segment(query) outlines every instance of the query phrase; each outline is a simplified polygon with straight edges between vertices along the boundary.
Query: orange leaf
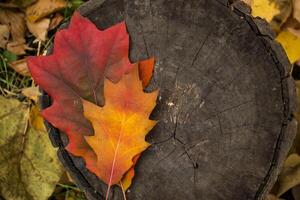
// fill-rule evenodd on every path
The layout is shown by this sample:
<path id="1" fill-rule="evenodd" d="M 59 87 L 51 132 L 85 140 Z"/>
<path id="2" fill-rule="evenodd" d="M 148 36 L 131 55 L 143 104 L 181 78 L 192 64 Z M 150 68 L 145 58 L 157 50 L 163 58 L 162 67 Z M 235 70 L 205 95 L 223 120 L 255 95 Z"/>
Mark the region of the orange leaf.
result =
<path id="1" fill-rule="evenodd" d="M 151 79 L 153 73 L 154 67 L 154 59 L 152 56 L 152 58 L 145 60 L 139 62 L 139 75 L 142 82 L 143 84 L 144 89 L 149 83 Z"/>
<path id="2" fill-rule="evenodd" d="M 134 168 L 137 162 L 141 155 L 142 154 L 140 154 L 136 155 L 133 159 L 133 165 L 123 177 L 120 183 L 123 191 L 126 191 L 130 186 L 132 182 L 132 180 L 135 174 Z"/>
<path id="3" fill-rule="evenodd" d="M 107 79 L 105 79 L 104 85 L 105 107 L 100 107 L 83 99 L 84 114 L 87 119 L 91 121 L 95 132 L 95 136 L 84 136 L 87 142 L 95 152 L 97 156 L 97 161 L 96 166 L 88 169 L 93 172 L 105 182 L 110 187 L 111 185 L 119 183 L 124 175 L 133 165 L 133 158 L 147 148 L 150 144 L 145 141 L 146 134 L 153 128 L 157 121 L 149 120 L 149 116 L 156 104 L 156 99 L 159 91 L 148 93 L 143 92 L 142 82 L 139 80 L 138 67 L 136 63 L 134 69 L 128 74 L 123 76 L 123 77 L 117 84 L 113 83 Z"/>
<path id="4" fill-rule="evenodd" d="M 139 61 L 139 75 L 140 79 L 142 82 L 143 87 L 146 88 L 150 82 L 151 79 L 153 74 L 154 68 L 154 63 L 155 61 L 153 57 L 147 60 Z M 134 169 L 135 166 L 137 162 L 141 155 L 140 153 L 133 158 L 133 165 L 124 176 L 120 182 L 123 192 L 127 190 L 130 186 L 132 182 L 132 180 L 135 174 Z"/>

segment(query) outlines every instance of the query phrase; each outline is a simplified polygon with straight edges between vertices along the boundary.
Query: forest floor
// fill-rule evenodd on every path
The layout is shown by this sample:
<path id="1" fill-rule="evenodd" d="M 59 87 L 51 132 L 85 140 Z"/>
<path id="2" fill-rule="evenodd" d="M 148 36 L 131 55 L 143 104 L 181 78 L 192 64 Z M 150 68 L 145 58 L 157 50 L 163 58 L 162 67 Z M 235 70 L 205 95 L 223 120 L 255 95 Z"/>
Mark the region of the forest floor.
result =
<path id="1" fill-rule="evenodd" d="M 76 186 L 60 164 L 56 156 L 55 150 L 50 144 L 39 110 L 38 96 L 40 95 L 39 90 L 30 75 L 26 61 L 27 56 L 39 56 L 46 55 L 47 51 L 52 44 L 60 25 L 68 21 L 74 12 L 85 1 L 81 0 L 7 0 L 0 3 L 0 160 L 15 155 L 23 154 L 7 161 L 6 165 L 0 165 L 0 199 L 13 200 L 12 194 L 16 192 L 25 199 L 42 199 L 61 200 L 82 200 L 86 197 Z M 272 28 L 277 35 L 276 39 L 284 48 L 290 61 L 294 66 L 292 73 L 297 86 L 298 104 L 300 104 L 300 0 L 243 0 L 252 7 L 252 16 L 263 18 L 269 22 Z M 284 199 L 289 200 L 300 200 L 300 129 L 299 127 L 297 137 L 277 182 L 267 199 L 272 200 Z M 37 167 L 33 167 L 26 162 L 26 156 L 30 157 Z M 37 149 L 42 152 L 38 155 L 33 154 L 39 145 L 44 149 Z M 12 145 L 8 139 L 14 136 L 16 145 Z M 294 115 L 300 121 L 300 110 Z M 22 130 L 21 132 L 10 127 L 17 127 Z M 30 175 L 38 178 L 28 178 Z M 19 186 L 20 181 L 24 186 Z M 26 185 L 32 185 L 28 189 Z M 28 141 L 28 145 L 23 144 Z M 43 190 L 38 189 L 42 186 Z"/>

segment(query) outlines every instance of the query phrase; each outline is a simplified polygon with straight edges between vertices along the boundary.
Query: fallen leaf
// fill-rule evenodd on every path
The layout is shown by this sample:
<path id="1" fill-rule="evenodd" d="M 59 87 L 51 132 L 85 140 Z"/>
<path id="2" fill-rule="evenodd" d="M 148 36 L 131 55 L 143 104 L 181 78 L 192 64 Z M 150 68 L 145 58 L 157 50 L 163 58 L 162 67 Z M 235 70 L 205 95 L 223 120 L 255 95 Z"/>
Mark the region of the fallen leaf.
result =
<path id="1" fill-rule="evenodd" d="M 300 37 L 300 28 L 294 29 L 296 28 L 290 27 L 288 27 L 287 30 L 294 35 L 298 37 Z"/>
<path id="2" fill-rule="evenodd" d="M 284 164 L 283 168 L 278 178 L 277 182 L 275 186 L 276 190 L 275 193 L 277 197 L 281 196 L 284 193 L 295 186 L 299 184 L 300 184 L 300 156 L 295 153 L 289 155 L 287 159 Z"/>
<path id="3" fill-rule="evenodd" d="M 150 144 L 145 141 L 145 136 L 153 127 L 156 123 L 156 121 L 149 120 L 149 116 L 156 104 L 156 100 L 158 91 L 147 93 L 143 92 L 142 82 L 139 78 L 138 66 L 137 63 L 133 70 L 128 74 L 124 75 L 122 79 L 116 84 L 106 79 L 104 83 L 104 89 L 105 103 L 104 107 L 100 107 L 83 99 L 84 115 L 93 124 L 94 132 L 95 130 L 94 136 L 85 136 L 85 139 L 97 155 L 97 165 L 87 169 L 93 172 L 105 182 L 108 184 L 108 192 L 111 185 L 118 184 L 124 175 L 133 165 L 133 158 L 145 150 Z M 87 157 L 83 157 L 86 161 L 90 158 Z"/>
<path id="4" fill-rule="evenodd" d="M 24 76 L 30 76 L 29 69 L 28 71 L 28 66 L 26 60 L 27 59 L 19 59 L 21 60 L 14 61 L 9 63 L 9 66 L 12 68 L 18 73 Z"/>
<path id="5" fill-rule="evenodd" d="M 260 17 L 264 19 L 269 22 L 271 21 L 274 16 L 280 13 L 280 11 L 278 7 L 276 5 L 274 1 L 266 0 L 253 0 L 252 5 L 252 15 L 255 17 Z"/>
<path id="6" fill-rule="evenodd" d="M 293 63 L 297 61 L 300 57 L 300 38 L 286 30 L 280 32 L 276 39 L 283 47 L 284 48 L 289 59 L 291 63 Z"/>
<path id="7" fill-rule="evenodd" d="M 18 12 L 12 9 L 10 9 L 4 8 L 6 9 L 1 9 L 0 16 L 0 23 L 6 25 L 8 25 L 10 28 L 11 33 L 13 42 L 14 41 L 25 41 L 24 37 L 25 35 L 25 24 L 24 15 L 22 12 Z"/>
<path id="8" fill-rule="evenodd" d="M 143 88 L 146 88 L 148 85 L 152 77 L 154 68 L 154 58 L 150 58 L 150 59 L 144 61 L 140 61 L 138 66 L 139 70 L 139 77 L 142 82 Z M 140 156 L 140 153 L 133 158 L 133 165 L 123 177 L 120 183 L 120 185 L 123 191 L 126 191 L 130 186 L 134 177 L 135 173 L 134 168 Z"/>
<path id="9" fill-rule="evenodd" d="M 150 58 L 150 59 L 144 61 L 140 61 L 139 64 L 139 76 L 142 82 L 144 88 L 148 85 L 151 79 L 153 73 L 154 67 L 154 58 Z"/>
<path id="10" fill-rule="evenodd" d="M 35 2 L 37 1 L 35 0 L 12 0 L 11 3 L 17 5 L 19 7 L 26 7 L 34 3 Z"/>
<path id="11" fill-rule="evenodd" d="M 8 25 L 1 25 L 0 23 L 0 48 L 6 49 L 4 48 L 6 48 L 6 44 L 7 44 L 9 40 L 10 32 Z"/>
<path id="12" fill-rule="evenodd" d="M 4 10 L 2 7 L 0 14 L 0 24 L 3 24 L 9 26 L 10 31 L 12 39 L 7 45 L 7 49 L 17 55 L 21 55 L 25 54 L 25 50 L 27 46 L 26 46 L 24 37 L 25 35 L 25 26 L 24 15 L 22 12 L 18 12 L 12 9 L 5 8 Z"/>
<path id="13" fill-rule="evenodd" d="M 9 42 L 7 45 L 7 50 L 17 55 L 22 55 L 26 54 L 25 50 L 29 47 L 25 44 L 25 41 L 15 41 L 13 42 Z"/>
<path id="14" fill-rule="evenodd" d="M 133 164 L 126 174 L 122 177 L 120 184 L 121 187 L 123 191 L 125 191 L 131 186 L 133 178 L 134 178 L 135 173 L 134 168 L 137 162 L 141 155 L 142 154 L 139 154 L 135 156 L 132 160 Z"/>
<path id="15" fill-rule="evenodd" d="M 48 29 L 50 24 L 50 19 L 48 18 L 43 18 L 39 20 L 34 22 L 30 22 L 29 20 L 26 20 L 27 26 L 30 32 L 38 39 L 42 41 L 45 41 L 47 36 Z"/>
<path id="16" fill-rule="evenodd" d="M 247 4 L 251 7 L 251 6 L 253 2 L 253 0 L 242 0 L 243 2 Z"/>
<path id="17" fill-rule="evenodd" d="M 7 200 L 47 200 L 54 190 L 56 183 L 58 182 L 63 171 L 56 156 L 56 150 L 53 148 L 46 132 L 38 131 L 31 127 L 28 122 L 28 106 L 14 99 L 6 99 L 0 96 L 0 158 L 1 162 L 0 169 L 0 195 Z"/>
<path id="18" fill-rule="evenodd" d="M 300 21 L 299 23 L 296 19 L 292 18 L 291 19 L 290 17 L 284 25 L 283 30 L 284 28 L 286 29 L 291 33 L 298 37 L 300 37 Z"/>
<path id="19" fill-rule="evenodd" d="M 270 24 L 272 28 L 276 33 L 280 32 L 282 27 L 290 17 L 292 13 L 293 9 L 293 5 L 292 0 L 268 0 L 271 2 L 275 2 L 276 7 L 278 8 L 280 12 L 276 15 L 274 16 L 270 22 Z"/>
<path id="20" fill-rule="evenodd" d="M 280 199 L 274 195 L 270 194 L 268 194 L 264 200 L 282 200 Z"/>
<path id="21" fill-rule="evenodd" d="M 54 16 L 54 17 L 51 18 L 51 21 L 49 26 L 49 30 L 52 30 L 59 26 L 60 24 L 64 19 L 64 18 L 61 14 L 57 12 Z"/>
<path id="22" fill-rule="evenodd" d="M 49 15 L 50 14 L 67 7 L 67 1 L 63 0 L 38 0 L 37 2 L 32 5 L 27 7 L 26 10 L 26 17 L 28 21 L 32 23 L 37 21 Z"/>
<path id="23" fill-rule="evenodd" d="M 38 102 L 38 99 L 41 94 L 38 87 L 27 87 L 29 88 L 24 88 L 21 90 L 22 94 L 32 100 L 36 103 Z"/>
<path id="24" fill-rule="evenodd" d="M 30 126 L 36 130 L 37 131 L 47 132 L 46 131 L 46 129 L 44 125 L 44 121 L 41 115 L 40 114 L 40 110 L 38 106 L 36 104 L 34 107 L 33 105 L 30 111 L 30 115 L 29 118 Z"/>
<path id="25" fill-rule="evenodd" d="M 130 62 L 128 57 L 129 43 L 129 37 L 126 31 L 126 27 L 124 22 L 116 25 L 103 31 L 97 29 L 95 25 L 78 13 L 75 13 L 71 20 L 70 25 L 67 29 L 57 32 L 54 42 L 54 50 L 52 55 L 48 56 L 30 57 L 28 63 L 31 74 L 36 83 L 50 95 L 54 104 L 41 112 L 44 118 L 61 131 L 65 132 L 69 139 L 69 143 L 66 148 L 71 153 L 76 156 L 89 157 L 94 161 L 97 157 L 84 139 L 84 135 L 93 135 L 93 129 L 91 125 L 83 115 L 83 110 L 81 98 L 101 106 L 104 104 L 103 93 L 103 85 L 104 77 L 108 78 L 116 83 L 125 73 L 129 72 L 133 65 Z M 92 167 L 95 162 L 87 162 L 86 165 Z"/>
<path id="26" fill-rule="evenodd" d="M 293 0 L 293 16 L 299 23 L 300 21 L 300 1 L 298 0 Z"/>
<path id="27" fill-rule="evenodd" d="M 150 59 L 142 61 L 140 61 L 138 66 L 139 72 L 139 77 L 142 82 L 143 88 L 146 88 L 150 82 L 151 79 L 153 74 L 154 68 L 154 62 L 155 62 L 154 58 L 150 58 Z M 133 165 L 123 177 L 120 183 L 122 190 L 125 191 L 129 188 L 131 184 L 135 174 L 134 168 L 141 154 L 137 154 L 133 159 Z"/>

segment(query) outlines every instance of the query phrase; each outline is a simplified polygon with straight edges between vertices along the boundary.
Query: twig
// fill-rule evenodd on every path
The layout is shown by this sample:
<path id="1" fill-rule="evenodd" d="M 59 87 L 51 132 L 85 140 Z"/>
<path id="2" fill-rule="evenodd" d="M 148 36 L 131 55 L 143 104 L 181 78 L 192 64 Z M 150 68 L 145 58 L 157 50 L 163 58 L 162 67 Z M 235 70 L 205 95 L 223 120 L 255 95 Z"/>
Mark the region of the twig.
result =
<path id="1" fill-rule="evenodd" d="M 40 54 L 41 46 L 41 42 L 43 41 L 39 40 L 38 43 L 37 56 L 41 55 Z"/>

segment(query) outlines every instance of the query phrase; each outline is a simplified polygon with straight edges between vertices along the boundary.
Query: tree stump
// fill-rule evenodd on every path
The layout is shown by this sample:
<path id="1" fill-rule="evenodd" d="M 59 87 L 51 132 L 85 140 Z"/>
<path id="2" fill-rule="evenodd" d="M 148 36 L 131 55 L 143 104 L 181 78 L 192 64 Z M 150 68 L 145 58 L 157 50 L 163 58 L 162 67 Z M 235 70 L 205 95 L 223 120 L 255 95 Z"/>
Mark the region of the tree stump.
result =
<path id="1" fill-rule="evenodd" d="M 274 35 L 264 20 L 252 18 L 249 14 L 250 9 L 239 1 L 231 4 L 224 0 L 93 0 L 86 3 L 80 10 L 81 14 L 87 17 L 101 29 L 107 28 L 125 19 L 131 39 L 130 57 L 133 62 L 154 56 L 156 58 L 155 73 L 151 83 L 147 90 L 160 89 L 159 103 L 151 117 L 160 121 L 146 139 L 153 145 L 143 154 L 136 167 L 136 175 L 127 195 L 129 200 L 178 200 L 196 200 L 200 199 L 213 200 L 229 200 L 262 199 L 274 182 L 282 165 L 293 140 L 296 127 L 296 123 L 292 116 L 295 106 L 295 90 L 293 81 L 289 74 L 291 66 L 281 46 L 274 39 Z M 50 137 L 55 147 L 59 147 L 58 154 L 65 167 L 68 169 L 80 188 L 84 190 L 89 199 L 102 199 L 107 187 L 85 168 L 84 161 L 69 154 L 64 148 L 67 142 L 66 136 L 47 123 L 50 133 Z M 122 192 L 114 186 L 110 199 L 122 199 Z M 45 93 L 42 99 L 43 107 L 51 105 L 51 99 Z"/>

